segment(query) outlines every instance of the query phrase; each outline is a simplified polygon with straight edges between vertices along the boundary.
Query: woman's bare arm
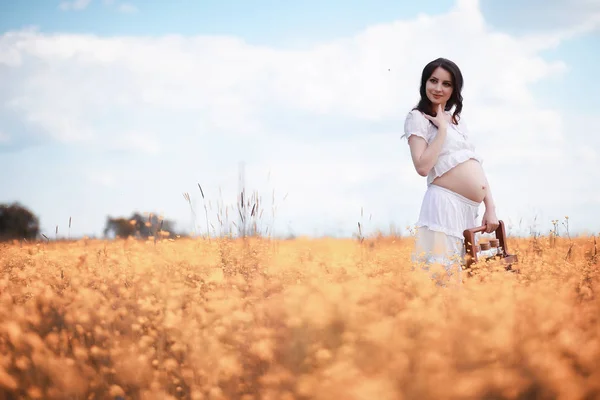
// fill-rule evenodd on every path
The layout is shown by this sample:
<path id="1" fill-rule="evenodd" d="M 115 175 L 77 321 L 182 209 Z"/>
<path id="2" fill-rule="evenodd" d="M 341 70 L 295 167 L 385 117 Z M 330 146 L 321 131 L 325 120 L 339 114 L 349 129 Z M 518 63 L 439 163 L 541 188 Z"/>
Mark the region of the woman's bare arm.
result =
<path id="1" fill-rule="evenodd" d="M 499 222 L 496 213 L 496 209 L 495 202 L 493 198 L 489 182 L 486 176 L 486 181 L 484 189 L 486 194 L 483 201 L 485 205 L 485 210 L 482 221 L 482 225 L 487 225 L 486 233 L 490 233 L 496 230 L 499 225 Z"/>
<path id="2" fill-rule="evenodd" d="M 434 139 L 429 144 L 421 137 L 412 134 L 409 138 L 409 144 L 413 163 L 418 174 L 422 176 L 426 176 L 436 163 L 446 136 L 447 125 L 443 125 L 438 129 L 438 133 Z"/>

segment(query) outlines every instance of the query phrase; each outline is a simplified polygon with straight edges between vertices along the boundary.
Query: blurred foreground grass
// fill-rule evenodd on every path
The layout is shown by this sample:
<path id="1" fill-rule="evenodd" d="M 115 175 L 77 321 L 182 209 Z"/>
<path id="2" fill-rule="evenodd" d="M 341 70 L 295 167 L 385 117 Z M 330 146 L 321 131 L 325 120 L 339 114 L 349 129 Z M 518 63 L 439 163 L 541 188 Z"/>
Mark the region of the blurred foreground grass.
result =
<path id="1" fill-rule="evenodd" d="M 600 273 L 593 238 L 534 238 L 509 240 L 510 252 L 519 254 L 521 274 L 506 273 L 497 264 L 479 265 L 459 290 L 436 287 L 426 276 L 410 268 L 411 238 L 382 238 L 365 240 L 301 239 L 286 241 L 212 239 L 147 242 L 130 240 L 1 245 L 0 253 L 0 399 L 216 399 L 575 399 L 600 398 Z"/>

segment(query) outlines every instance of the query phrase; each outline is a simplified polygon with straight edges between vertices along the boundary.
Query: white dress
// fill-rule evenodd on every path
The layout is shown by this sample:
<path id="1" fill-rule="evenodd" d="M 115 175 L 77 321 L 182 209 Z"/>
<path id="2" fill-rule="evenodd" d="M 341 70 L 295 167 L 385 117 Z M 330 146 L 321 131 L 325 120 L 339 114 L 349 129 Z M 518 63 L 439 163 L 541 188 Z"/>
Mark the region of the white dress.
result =
<path id="1" fill-rule="evenodd" d="M 477 226 L 478 211 L 480 204 L 447 189 L 436 185 L 432 183 L 435 178 L 442 175 L 461 163 L 473 158 L 482 164 L 482 158 L 475 152 L 475 147 L 469 138 L 469 133 L 466 125 L 461 119 L 458 125 L 448 124 L 447 135 L 436 163 L 427 176 L 427 189 L 422 202 L 419 218 L 416 224 L 415 247 L 412 258 L 414 262 L 423 264 L 423 269 L 428 269 L 431 264 L 442 264 L 449 276 L 457 276 L 459 280 L 465 253 L 463 231 Z M 403 138 L 408 139 L 412 135 L 417 135 L 425 139 L 428 144 L 436 137 L 438 130 L 436 126 L 423 116 L 419 110 L 412 110 L 407 116 L 405 121 Z"/>

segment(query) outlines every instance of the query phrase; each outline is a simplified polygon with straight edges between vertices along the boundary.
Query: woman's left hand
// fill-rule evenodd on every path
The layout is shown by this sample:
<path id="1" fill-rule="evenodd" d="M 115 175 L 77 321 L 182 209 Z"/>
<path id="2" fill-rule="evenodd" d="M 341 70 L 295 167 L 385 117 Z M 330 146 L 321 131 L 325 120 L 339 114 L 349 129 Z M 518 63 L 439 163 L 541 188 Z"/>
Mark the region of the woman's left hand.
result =
<path id="1" fill-rule="evenodd" d="M 486 209 L 482 219 L 482 225 L 486 225 L 486 233 L 490 233 L 495 231 L 498 227 L 499 226 L 499 222 L 494 209 Z"/>

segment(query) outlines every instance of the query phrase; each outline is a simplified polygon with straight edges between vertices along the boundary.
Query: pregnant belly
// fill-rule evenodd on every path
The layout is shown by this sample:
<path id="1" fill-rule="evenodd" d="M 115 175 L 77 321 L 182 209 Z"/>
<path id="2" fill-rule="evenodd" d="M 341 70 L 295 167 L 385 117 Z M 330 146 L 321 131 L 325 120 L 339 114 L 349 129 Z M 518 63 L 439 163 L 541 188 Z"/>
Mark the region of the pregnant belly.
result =
<path id="1" fill-rule="evenodd" d="M 443 175 L 435 179 L 432 183 L 450 190 L 476 202 L 482 202 L 485 196 L 486 188 L 486 178 L 482 167 L 478 161 L 471 159 L 458 165 Z"/>

